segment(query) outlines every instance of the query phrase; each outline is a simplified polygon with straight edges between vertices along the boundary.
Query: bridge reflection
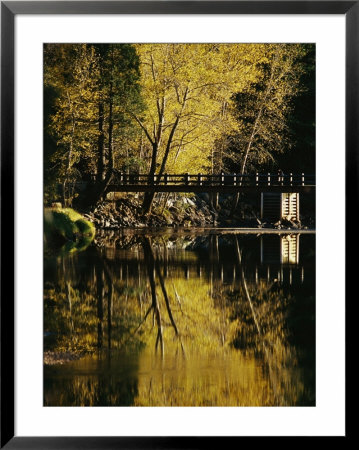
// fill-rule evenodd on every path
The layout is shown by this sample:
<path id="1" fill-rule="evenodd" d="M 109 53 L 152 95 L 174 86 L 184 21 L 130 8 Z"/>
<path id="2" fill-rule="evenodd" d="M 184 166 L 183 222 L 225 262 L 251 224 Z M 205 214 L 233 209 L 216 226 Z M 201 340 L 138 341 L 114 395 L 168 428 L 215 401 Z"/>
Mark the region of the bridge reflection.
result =
<path id="1" fill-rule="evenodd" d="M 162 269 L 164 278 L 171 278 L 179 274 L 186 279 L 203 278 L 209 281 L 219 281 L 225 284 L 234 284 L 241 279 L 240 271 L 244 270 L 246 279 L 257 284 L 264 282 L 274 282 L 284 285 L 303 284 L 307 265 L 300 262 L 300 234 L 289 234 L 285 235 L 263 235 L 259 239 L 255 236 L 248 242 L 242 242 L 244 257 L 239 265 L 232 247 L 226 246 L 222 237 L 217 235 L 208 236 L 205 242 L 184 244 L 185 248 L 171 248 L 171 242 L 153 243 L 154 254 Z M 138 278 L 139 283 L 147 277 L 147 269 L 145 260 L 141 247 L 135 244 L 129 249 L 117 248 L 114 241 L 111 246 L 105 246 L 102 250 L 103 255 L 122 282 L 130 277 Z"/>
<path id="2" fill-rule="evenodd" d="M 286 242 L 292 242 L 291 236 L 276 236 L 201 234 L 190 236 L 137 234 L 130 231 L 127 235 L 113 234 L 107 240 L 103 237 L 102 248 L 92 245 L 82 252 L 52 257 L 45 263 L 44 310 L 45 350 L 87 352 L 91 356 L 77 363 L 75 375 L 65 367 L 61 376 L 58 367 L 45 371 L 45 404 L 114 406 L 133 405 L 192 405 L 219 393 L 215 405 L 254 405 L 263 394 L 267 405 L 312 404 L 315 381 L 315 303 L 314 299 L 315 287 L 314 235 L 304 234 L 297 238 L 295 263 L 288 255 Z M 229 396 L 228 383 L 235 388 L 235 394 Z"/>

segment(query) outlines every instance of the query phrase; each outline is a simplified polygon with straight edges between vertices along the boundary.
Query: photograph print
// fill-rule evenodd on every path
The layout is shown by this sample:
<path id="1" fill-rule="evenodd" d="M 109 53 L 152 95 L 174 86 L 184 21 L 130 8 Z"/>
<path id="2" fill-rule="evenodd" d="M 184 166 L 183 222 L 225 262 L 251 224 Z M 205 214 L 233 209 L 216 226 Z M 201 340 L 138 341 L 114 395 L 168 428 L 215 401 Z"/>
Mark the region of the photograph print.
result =
<path id="1" fill-rule="evenodd" d="M 315 306 L 315 94 L 316 44 L 286 43 L 141 43 L 77 43 L 71 44 L 51 43 L 43 45 L 44 241 L 43 328 L 43 406 L 316 406 Z"/>

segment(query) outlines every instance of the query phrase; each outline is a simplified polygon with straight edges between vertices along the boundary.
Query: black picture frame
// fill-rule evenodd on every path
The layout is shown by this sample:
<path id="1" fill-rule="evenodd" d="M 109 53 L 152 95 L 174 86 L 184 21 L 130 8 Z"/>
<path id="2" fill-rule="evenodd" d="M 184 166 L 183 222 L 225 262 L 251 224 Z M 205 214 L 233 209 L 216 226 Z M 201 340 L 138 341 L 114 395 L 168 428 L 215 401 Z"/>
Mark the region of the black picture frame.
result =
<path id="1" fill-rule="evenodd" d="M 359 134 L 357 130 L 359 121 L 359 1 L 198 1 L 134 1 L 1 1 L 1 219 L 1 407 L 1 436 L 0 447 L 8 449 L 58 449 L 173 448 L 201 448 L 220 445 L 230 446 L 238 445 L 237 437 L 57 437 L 32 437 L 14 436 L 15 411 L 14 406 L 14 262 L 14 121 L 14 50 L 15 16 L 19 14 L 267 14 L 336 14 L 345 15 L 346 23 L 346 237 L 354 233 L 355 222 L 348 220 L 349 203 L 355 207 L 358 203 L 358 164 Z M 346 240 L 346 266 L 349 266 L 348 238 Z M 346 290 L 348 293 L 350 279 L 347 270 L 346 277 Z"/>

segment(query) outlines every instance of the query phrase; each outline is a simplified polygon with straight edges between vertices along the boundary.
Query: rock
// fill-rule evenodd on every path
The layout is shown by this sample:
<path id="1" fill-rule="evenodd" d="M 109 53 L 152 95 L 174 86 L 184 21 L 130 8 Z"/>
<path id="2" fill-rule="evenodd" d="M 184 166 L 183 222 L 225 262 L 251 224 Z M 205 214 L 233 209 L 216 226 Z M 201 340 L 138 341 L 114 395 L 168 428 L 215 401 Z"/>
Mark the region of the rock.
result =
<path id="1" fill-rule="evenodd" d="M 207 203 L 202 199 L 196 196 L 190 198 L 181 196 L 175 196 L 176 200 L 169 198 L 165 210 L 162 199 L 154 203 L 154 211 L 150 214 L 143 216 L 141 212 L 140 202 L 132 196 L 119 199 L 114 202 L 99 202 L 94 209 L 86 215 L 88 219 L 94 222 L 98 228 L 116 229 L 131 226 L 141 228 L 148 226 L 156 227 L 169 226 L 196 226 L 200 225 L 211 224 L 218 218 L 218 212 L 211 212 Z"/>

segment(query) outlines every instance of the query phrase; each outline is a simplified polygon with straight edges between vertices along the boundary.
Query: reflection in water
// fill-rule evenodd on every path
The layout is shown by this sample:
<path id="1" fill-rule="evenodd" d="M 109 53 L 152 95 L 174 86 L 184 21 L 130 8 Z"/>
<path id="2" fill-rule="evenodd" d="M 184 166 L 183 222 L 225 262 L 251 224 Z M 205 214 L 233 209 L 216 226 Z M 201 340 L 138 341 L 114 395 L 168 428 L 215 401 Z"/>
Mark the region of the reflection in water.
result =
<path id="1" fill-rule="evenodd" d="M 300 235 L 298 234 L 287 235 L 273 235 L 261 236 L 261 263 L 270 263 L 293 264 L 299 264 L 299 241 Z"/>
<path id="2" fill-rule="evenodd" d="M 82 357 L 62 365 L 44 366 L 44 405 L 143 406 L 245 406 L 315 405 L 315 294 L 314 235 L 265 235 L 261 236 L 201 234 L 144 235 L 128 232 L 108 236 L 84 252 L 45 260 L 45 292 L 44 301 L 45 351 L 68 354 Z"/>

